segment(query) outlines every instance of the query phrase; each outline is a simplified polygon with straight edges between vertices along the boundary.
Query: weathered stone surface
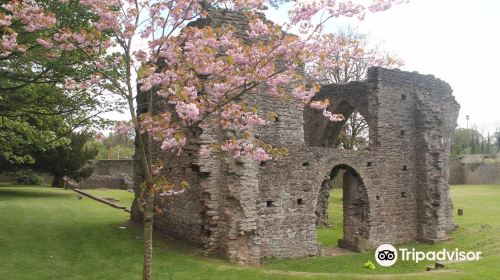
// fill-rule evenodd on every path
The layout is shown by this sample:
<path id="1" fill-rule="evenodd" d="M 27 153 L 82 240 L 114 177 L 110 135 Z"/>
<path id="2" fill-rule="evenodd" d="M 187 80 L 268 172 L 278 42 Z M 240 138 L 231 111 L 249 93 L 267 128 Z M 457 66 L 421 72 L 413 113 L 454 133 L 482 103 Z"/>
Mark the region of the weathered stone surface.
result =
<path id="1" fill-rule="evenodd" d="M 500 184 L 500 154 L 496 156 L 480 155 L 473 155 L 467 156 L 461 159 L 456 159 L 450 160 L 450 167 L 449 184 Z"/>
<path id="2" fill-rule="evenodd" d="M 180 157 L 173 157 L 161 151 L 155 142 L 151 150 L 153 159 L 165 159 L 167 166 L 164 170 L 172 181 L 189 180 L 190 187 L 186 192 L 168 198 L 163 206 L 164 214 L 156 217 L 155 228 L 178 239 L 198 245 L 208 254 L 220 255 L 239 263 L 258 264 L 262 257 L 301 257 L 321 254 L 316 237 L 316 222 L 325 223 L 324 211 L 328 208 L 325 188 L 321 188 L 322 182 L 341 171 L 344 177 L 344 235 L 339 244 L 353 250 L 363 250 L 375 247 L 382 243 L 394 244 L 416 240 L 433 242 L 445 239 L 445 231 L 453 227 L 453 213 L 447 180 L 450 142 L 456 123 L 459 107 L 448 84 L 431 76 L 380 68 L 371 68 L 366 81 L 324 86 L 316 98 L 330 98 L 330 110 L 347 116 L 356 108 L 369 124 L 369 146 L 367 150 L 359 151 L 336 149 L 336 143 L 342 123 L 330 123 L 316 111 L 305 109 L 293 101 L 273 100 L 261 93 L 248 96 L 245 101 L 258 107 L 263 116 L 272 111 L 278 114 L 280 120 L 258 129 L 255 134 L 272 145 L 289 147 L 289 155 L 283 159 L 260 164 L 245 158 L 221 160 L 217 158 L 199 159 L 198 145 L 224 138 L 224 132 L 211 128 L 197 134 Z M 241 15 L 210 14 L 215 20 L 205 20 L 205 24 L 235 23 L 244 30 Z M 140 161 L 136 160 L 134 170 L 136 191 L 142 176 Z M 152 99 L 156 113 L 167 108 L 156 99 Z M 131 218 L 140 222 L 140 213 L 134 205 Z M 145 108 L 139 105 L 138 112 L 143 112 Z"/>
<path id="3" fill-rule="evenodd" d="M 90 177 L 84 179 L 78 182 L 78 188 L 83 189 L 103 188 L 116 189 L 133 189 L 133 159 L 121 159 L 119 160 L 97 160 L 92 163 L 93 167 L 93 171 Z"/>

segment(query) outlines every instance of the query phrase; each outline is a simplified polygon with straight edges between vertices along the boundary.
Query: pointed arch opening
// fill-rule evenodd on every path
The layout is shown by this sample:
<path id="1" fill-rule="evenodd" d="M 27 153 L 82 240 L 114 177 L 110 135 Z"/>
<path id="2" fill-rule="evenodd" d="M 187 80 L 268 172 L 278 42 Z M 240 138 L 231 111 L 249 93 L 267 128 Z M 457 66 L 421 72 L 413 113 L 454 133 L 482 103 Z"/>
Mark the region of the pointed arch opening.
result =
<path id="1" fill-rule="evenodd" d="M 304 115 L 305 125 L 304 123 L 305 142 L 310 146 L 342 149 L 349 150 L 363 150 L 368 149 L 370 141 L 370 132 L 369 125 L 362 113 L 347 101 L 342 99 L 336 106 L 332 106 L 328 110 L 336 114 L 342 114 L 345 119 L 340 122 L 332 122 L 325 118 L 320 112 L 309 109 L 305 110 Z"/>
<path id="2" fill-rule="evenodd" d="M 360 175 L 355 169 L 348 165 L 344 164 L 340 164 L 333 167 L 327 179 L 322 182 L 318 196 L 315 214 L 317 218 L 316 222 L 318 234 L 318 238 L 322 244 L 328 247 L 336 246 L 355 251 L 364 251 L 369 236 L 368 225 L 369 203 L 365 185 Z"/>

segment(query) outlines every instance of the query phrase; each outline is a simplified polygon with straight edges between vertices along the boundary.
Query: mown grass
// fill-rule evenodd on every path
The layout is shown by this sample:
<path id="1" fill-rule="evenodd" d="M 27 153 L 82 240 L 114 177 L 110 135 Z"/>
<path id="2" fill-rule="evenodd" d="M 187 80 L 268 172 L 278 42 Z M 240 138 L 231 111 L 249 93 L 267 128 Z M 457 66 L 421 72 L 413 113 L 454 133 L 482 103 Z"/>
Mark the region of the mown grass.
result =
<path id="1" fill-rule="evenodd" d="M 91 194 L 104 199 L 110 198 L 114 199 L 117 203 L 130 209 L 131 206 L 134 198 L 134 193 L 126 190 L 110 189 L 90 189 L 86 190 L 82 190 L 84 191 Z"/>
<path id="2" fill-rule="evenodd" d="M 79 200 L 77 194 L 68 190 L 40 187 L 23 187 L 8 185 L 0 185 L 0 279 L 140 279 L 142 267 L 142 244 L 140 229 L 129 226 L 127 213 L 96 202 L 87 198 Z M 404 244 L 422 250 L 438 250 L 443 248 L 482 251 L 484 257 L 480 261 L 454 264 L 442 272 L 423 272 L 426 264 L 399 262 L 391 268 L 378 267 L 374 270 L 364 269 L 362 263 L 373 259 L 373 252 L 333 257 L 317 257 L 292 260 L 266 260 L 261 267 L 243 267 L 220 260 L 201 256 L 198 251 L 161 241 L 155 242 L 154 261 L 154 279 L 361 279 L 500 279 L 500 186 L 453 186 L 452 191 L 455 208 L 463 208 L 465 215 L 456 217 L 456 221 L 461 227 L 451 235 L 455 239 L 439 245 Z M 318 238 L 326 246 L 336 246 L 336 240 L 342 236 L 340 191 L 332 191 L 330 217 L 335 226 L 319 230 Z M 125 206 L 126 197 L 133 195 L 124 191 L 106 191 L 99 196 L 117 198 Z"/>

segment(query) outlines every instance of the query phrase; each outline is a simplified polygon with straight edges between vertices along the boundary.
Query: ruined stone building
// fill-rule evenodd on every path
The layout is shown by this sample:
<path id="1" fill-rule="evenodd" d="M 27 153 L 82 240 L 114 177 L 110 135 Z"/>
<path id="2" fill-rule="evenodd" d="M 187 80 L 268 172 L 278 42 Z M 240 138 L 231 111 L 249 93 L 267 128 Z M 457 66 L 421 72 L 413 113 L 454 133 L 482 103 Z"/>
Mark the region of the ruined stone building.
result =
<path id="1" fill-rule="evenodd" d="M 395 244 L 412 241 L 434 242 L 444 240 L 447 231 L 454 228 L 453 216 L 448 183 L 448 160 L 451 141 L 459 109 L 448 84 L 432 76 L 380 68 L 370 68 L 366 81 L 324 86 L 316 98 L 331 100 L 330 111 L 343 114 L 346 118 L 356 109 L 369 124 L 369 147 L 361 151 L 337 149 L 336 142 L 343 123 L 327 121 L 318 111 L 306 109 L 290 101 L 268 102 L 270 97 L 257 94 L 249 97 L 248 102 L 258 107 L 263 115 L 271 111 L 278 113 L 278 121 L 261 128 L 256 133 L 261 139 L 275 146 L 286 146 L 290 155 L 280 160 L 260 163 L 243 158 L 239 159 L 199 158 L 197 150 L 200 144 L 207 143 L 217 135 L 216 131 L 205 131 L 180 157 L 170 161 L 167 171 L 171 177 L 187 179 L 191 186 L 186 192 L 169 198 L 163 206 L 164 214 L 156 217 L 155 226 L 156 230 L 200 247 L 208 254 L 223 256 L 240 263 L 256 264 L 264 257 L 296 257 L 318 255 L 320 250 L 316 235 L 316 221 L 323 218 L 327 205 L 325 180 L 343 173 L 343 188 L 344 234 L 338 245 L 357 251 L 374 248 L 383 243 Z M 245 22 L 238 15 L 221 13 L 207 23 L 216 25 L 226 21 Z M 163 156 L 157 147 L 153 147 L 153 157 L 159 158 Z M 140 166 L 135 164 L 136 182 L 141 178 Z M 139 219 L 138 209 L 133 207 L 132 219 Z"/>

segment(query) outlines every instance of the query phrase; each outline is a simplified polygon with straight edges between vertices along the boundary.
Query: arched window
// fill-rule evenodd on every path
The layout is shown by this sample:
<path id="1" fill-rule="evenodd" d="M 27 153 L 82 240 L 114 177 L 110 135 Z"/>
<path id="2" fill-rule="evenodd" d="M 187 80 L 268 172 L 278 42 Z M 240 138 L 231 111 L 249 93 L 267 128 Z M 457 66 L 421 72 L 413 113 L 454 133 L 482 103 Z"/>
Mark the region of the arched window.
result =
<path id="1" fill-rule="evenodd" d="M 368 148 L 369 144 L 369 127 L 368 123 L 359 111 L 348 102 L 344 100 L 337 105 L 327 109 L 336 114 L 342 114 L 346 120 L 339 122 L 332 122 L 325 118 L 319 111 L 311 109 L 305 109 L 304 116 L 305 123 L 304 127 L 305 141 L 307 145 L 315 147 L 322 147 L 343 149 L 350 150 L 363 150 Z"/>
<path id="2" fill-rule="evenodd" d="M 349 150 L 363 150 L 367 148 L 369 144 L 369 129 L 368 124 L 361 114 L 355 109 L 348 118 L 342 128 L 338 138 L 339 142 L 338 148 Z"/>

